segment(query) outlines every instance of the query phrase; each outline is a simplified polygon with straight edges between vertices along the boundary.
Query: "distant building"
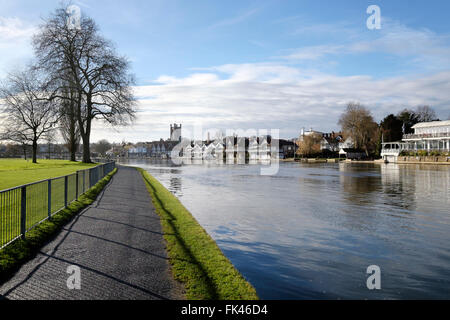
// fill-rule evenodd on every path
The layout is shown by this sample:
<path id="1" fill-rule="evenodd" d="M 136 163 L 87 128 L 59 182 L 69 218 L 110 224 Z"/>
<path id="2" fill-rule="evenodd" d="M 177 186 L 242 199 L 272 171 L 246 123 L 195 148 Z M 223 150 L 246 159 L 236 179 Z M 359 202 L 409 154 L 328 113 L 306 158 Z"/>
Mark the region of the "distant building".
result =
<path id="1" fill-rule="evenodd" d="M 177 125 L 176 123 L 172 125 L 170 125 L 170 141 L 176 141 L 180 142 L 182 137 L 181 133 L 182 127 L 182 125 L 181 124 Z"/>
<path id="2" fill-rule="evenodd" d="M 282 139 L 272 139 L 271 142 L 271 153 L 272 157 L 276 156 L 280 159 L 284 159 L 288 158 L 293 157 L 296 152 L 297 148 L 297 146 L 295 142 Z"/>
<path id="3" fill-rule="evenodd" d="M 323 137 L 320 143 L 320 149 L 323 151 L 336 152 L 340 151 L 341 147 L 340 144 L 344 142 L 342 133 L 334 133 L 336 132 L 327 133 L 316 131 L 311 128 L 308 132 L 303 128 L 297 141 L 297 144 L 303 141 L 304 137 L 314 135 Z M 349 145 L 344 147 L 349 148 Z"/>
<path id="4" fill-rule="evenodd" d="M 441 151 L 450 151 L 450 120 L 445 121 L 438 121 L 419 123 L 413 126 L 414 134 L 405 134 L 403 137 L 403 148 L 406 150 L 425 150 L 432 151 L 430 150 Z"/>
<path id="5" fill-rule="evenodd" d="M 147 154 L 147 148 L 143 146 L 135 146 L 137 147 L 133 147 L 128 150 L 128 156 L 131 157 L 145 157 Z"/>
<path id="6" fill-rule="evenodd" d="M 298 141 L 299 142 L 303 141 L 303 140 L 305 136 L 309 136 L 314 134 L 322 136 L 325 134 L 322 132 L 316 131 L 311 128 L 310 129 L 309 131 L 305 131 L 304 127 L 303 129 L 302 127 L 301 132 Z"/>
<path id="7" fill-rule="evenodd" d="M 346 157 L 347 159 L 356 160 L 360 160 L 366 158 L 366 154 L 363 150 L 352 148 L 341 148 L 339 152 L 339 156 L 341 157 L 342 156 Z"/>
<path id="8" fill-rule="evenodd" d="M 331 133 L 327 133 L 323 134 L 323 138 L 321 142 L 321 150 L 327 150 L 331 152 L 336 152 L 340 151 L 340 149 L 339 145 L 344 142 L 344 141 L 343 137 L 341 133 L 337 133 L 333 132 Z"/>
<path id="9" fill-rule="evenodd" d="M 415 152 L 422 150 L 430 152 L 431 151 L 450 152 L 450 120 L 444 121 L 436 121 L 419 123 L 413 126 L 414 132 L 413 134 L 404 134 L 402 141 L 390 142 L 384 142 L 382 145 L 382 150 L 381 155 L 383 159 L 388 162 L 396 162 L 399 155 L 402 151 L 411 151 Z"/>

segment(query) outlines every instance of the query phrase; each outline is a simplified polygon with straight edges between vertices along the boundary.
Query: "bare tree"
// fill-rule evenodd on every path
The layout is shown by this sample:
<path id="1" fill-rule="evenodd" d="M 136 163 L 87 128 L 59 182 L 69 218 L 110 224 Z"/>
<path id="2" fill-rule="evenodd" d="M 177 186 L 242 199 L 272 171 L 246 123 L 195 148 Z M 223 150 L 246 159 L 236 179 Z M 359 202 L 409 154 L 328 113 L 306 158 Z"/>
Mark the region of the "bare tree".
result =
<path id="1" fill-rule="evenodd" d="M 6 116 L 3 136 L 13 141 L 24 143 L 29 142 L 32 146 L 32 155 L 33 163 L 37 163 L 37 151 L 39 139 L 45 134 L 54 129 L 58 119 L 57 107 L 48 98 L 47 94 L 43 88 L 44 81 L 35 68 L 30 68 L 24 71 L 19 71 L 8 75 L 5 83 L 0 86 L 0 93 L 4 110 Z"/>
<path id="2" fill-rule="evenodd" d="M 378 134 L 378 126 L 368 109 L 359 103 L 349 103 L 345 112 L 342 114 L 338 123 L 346 134 L 352 137 L 356 148 L 362 148 L 368 157 L 370 151 L 371 151 L 375 148 Z"/>
<path id="3" fill-rule="evenodd" d="M 437 118 L 435 111 L 429 106 L 428 105 L 418 106 L 415 112 L 416 115 L 419 122 L 426 122 L 435 121 Z"/>
<path id="4" fill-rule="evenodd" d="M 67 99 L 67 97 L 61 94 L 63 88 L 69 86 L 77 92 L 75 102 L 77 119 L 81 137 L 83 141 L 83 162 L 91 162 L 90 155 L 90 137 L 92 129 L 92 120 L 101 119 L 112 126 L 128 124 L 135 117 L 135 100 L 131 87 L 134 83 L 134 78 L 128 71 L 130 67 L 128 61 L 123 57 L 118 56 L 113 45 L 99 34 L 98 27 L 92 19 L 85 16 L 81 17 L 79 28 L 67 23 L 69 16 L 65 7 L 56 10 L 51 16 L 41 27 L 39 32 L 33 39 L 34 49 L 41 66 L 49 72 L 53 81 L 60 84 L 54 93 L 53 98 Z"/>
<path id="5" fill-rule="evenodd" d="M 321 152 L 321 148 L 320 144 L 323 138 L 321 134 L 315 133 L 309 135 L 301 136 L 298 141 L 298 147 L 297 154 L 298 154 L 302 156 L 309 156 L 317 154 Z"/>
<path id="6" fill-rule="evenodd" d="M 94 144 L 94 148 L 92 148 L 102 156 L 104 157 L 105 156 L 107 151 L 111 149 L 112 145 L 105 139 L 103 139 Z"/>

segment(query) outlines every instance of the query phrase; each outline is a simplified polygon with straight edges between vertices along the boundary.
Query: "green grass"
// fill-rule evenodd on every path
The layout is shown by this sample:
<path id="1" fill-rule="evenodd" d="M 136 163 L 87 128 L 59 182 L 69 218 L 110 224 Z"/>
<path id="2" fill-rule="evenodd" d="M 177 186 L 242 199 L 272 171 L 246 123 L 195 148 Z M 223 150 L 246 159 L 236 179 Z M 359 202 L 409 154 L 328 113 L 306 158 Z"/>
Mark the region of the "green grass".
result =
<path id="1" fill-rule="evenodd" d="M 19 239 L 8 246 L 0 250 L 0 283 L 7 280 L 23 263 L 33 258 L 41 247 L 50 240 L 56 236 L 58 231 L 65 225 L 78 213 L 84 208 L 93 202 L 109 181 L 114 174 L 116 173 L 117 169 L 114 170 L 71 204 L 65 209 L 52 216 L 51 220 L 47 220 L 37 226 L 27 233 L 25 240 Z"/>
<path id="2" fill-rule="evenodd" d="M 30 161 L 26 161 L 22 159 L 0 159 L 0 190 L 8 189 L 17 186 L 51 178 L 62 176 L 73 173 L 79 170 L 83 170 L 98 165 L 96 164 L 86 164 L 79 162 L 74 162 L 63 160 L 38 160 L 38 164 L 34 164 Z"/>
<path id="3" fill-rule="evenodd" d="M 175 279 L 183 283 L 186 289 L 186 298 L 190 299 L 215 300 L 254 300 L 258 299 L 256 291 L 244 278 L 224 255 L 215 242 L 199 224 L 187 209 L 181 204 L 177 198 L 173 195 L 154 178 L 143 169 L 139 169 L 143 176 L 157 212 L 160 216 L 165 238 L 167 242 L 169 257 Z"/>

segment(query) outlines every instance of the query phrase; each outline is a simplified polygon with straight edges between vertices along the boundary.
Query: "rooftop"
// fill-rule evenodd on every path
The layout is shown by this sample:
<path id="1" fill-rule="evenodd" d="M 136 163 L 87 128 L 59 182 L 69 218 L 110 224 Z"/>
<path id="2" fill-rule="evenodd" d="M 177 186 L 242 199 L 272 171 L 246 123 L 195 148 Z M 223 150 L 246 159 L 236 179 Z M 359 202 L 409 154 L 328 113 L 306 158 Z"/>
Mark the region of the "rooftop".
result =
<path id="1" fill-rule="evenodd" d="M 443 121 L 438 121 L 426 122 L 418 123 L 411 127 L 414 129 L 419 128 L 428 128 L 433 127 L 450 126 L 450 120 L 447 120 Z"/>

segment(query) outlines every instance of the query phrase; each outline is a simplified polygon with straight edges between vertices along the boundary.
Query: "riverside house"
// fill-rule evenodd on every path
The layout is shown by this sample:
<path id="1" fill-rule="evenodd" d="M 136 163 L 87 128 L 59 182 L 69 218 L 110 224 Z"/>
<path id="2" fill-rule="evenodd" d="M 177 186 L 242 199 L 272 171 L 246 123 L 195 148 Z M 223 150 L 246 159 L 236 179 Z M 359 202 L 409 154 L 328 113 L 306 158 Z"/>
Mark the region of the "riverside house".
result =
<path id="1" fill-rule="evenodd" d="M 425 151 L 430 152 L 434 151 L 441 152 L 450 152 L 450 120 L 445 121 L 436 121 L 419 123 L 413 126 L 414 132 L 413 134 L 404 134 L 402 141 L 396 142 L 386 142 L 382 144 L 382 150 L 381 155 L 383 159 L 388 162 L 397 162 L 399 156 L 402 151 L 407 152 Z"/>

